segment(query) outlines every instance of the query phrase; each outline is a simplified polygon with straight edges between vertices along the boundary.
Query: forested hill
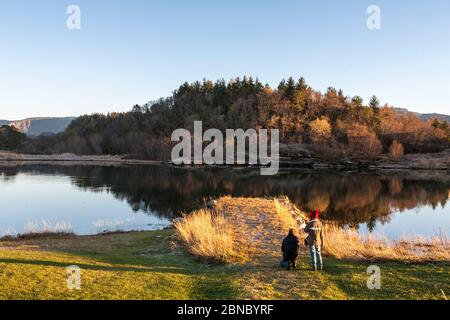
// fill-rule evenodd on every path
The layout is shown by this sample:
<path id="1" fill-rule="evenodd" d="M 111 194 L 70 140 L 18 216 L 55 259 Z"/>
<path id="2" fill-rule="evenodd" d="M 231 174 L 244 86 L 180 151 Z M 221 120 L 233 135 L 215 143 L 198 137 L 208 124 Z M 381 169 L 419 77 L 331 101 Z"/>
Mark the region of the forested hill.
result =
<path id="1" fill-rule="evenodd" d="M 222 130 L 229 128 L 275 128 L 280 130 L 280 139 L 282 143 L 307 149 L 314 154 L 329 157 L 356 156 L 370 158 L 387 152 L 395 156 L 407 153 L 439 152 L 449 147 L 450 130 L 447 122 L 435 119 L 424 121 L 412 113 L 399 112 L 387 105 L 381 105 L 375 95 L 366 104 L 360 96 L 346 96 L 342 91 L 330 87 L 326 92 L 322 93 L 308 86 L 303 78 L 282 80 L 276 89 L 250 77 L 228 81 L 221 80 L 185 83 L 175 90 L 172 96 L 143 106 L 135 105 L 130 112 L 86 115 L 75 119 L 64 132 L 53 136 L 45 136 L 30 140 L 20 146 L 17 151 L 33 153 L 59 153 L 70 152 L 78 154 L 126 154 L 137 158 L 154 159 L 169 159 L 172 144 L 170 140 L 171 133 L 178 128 L 192 129 L 194 120 L 202 120 L 204 131 L 208 128 L 218 128 Z"/>

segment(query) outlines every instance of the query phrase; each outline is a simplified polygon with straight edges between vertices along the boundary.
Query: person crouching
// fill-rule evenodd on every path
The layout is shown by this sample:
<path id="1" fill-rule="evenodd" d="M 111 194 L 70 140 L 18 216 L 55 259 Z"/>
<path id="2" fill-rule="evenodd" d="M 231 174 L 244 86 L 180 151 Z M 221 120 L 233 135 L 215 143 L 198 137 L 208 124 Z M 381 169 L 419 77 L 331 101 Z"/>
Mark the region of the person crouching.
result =
<path id="1" fill-rule="evenodd" d="M 281 250 L 283 254 L 283 261 L 281 265 L 287 269 L 288 270 L 292 269 L 291 268 L 291 267 L 296 268 L 296 261 L 298 256 L 299 246 L 299 240 L 294 234 L 294 230 L 290 229 L 287 237 L 283 239 Z"/>

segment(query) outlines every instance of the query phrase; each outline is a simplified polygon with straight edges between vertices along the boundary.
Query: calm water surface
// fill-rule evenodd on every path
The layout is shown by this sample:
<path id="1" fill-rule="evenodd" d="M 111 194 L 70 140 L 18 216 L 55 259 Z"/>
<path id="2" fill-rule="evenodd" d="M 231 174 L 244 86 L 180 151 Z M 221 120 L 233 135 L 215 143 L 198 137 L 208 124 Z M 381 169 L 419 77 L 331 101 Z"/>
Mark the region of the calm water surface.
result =
<path id="1" fill-rule="evenodd" d="M 57 165 L 0 165 L 0 235 L 19 233 L 48 224 L 53 225 L 70 225 L 73 231 L 79 234 L 93 234 L 104 231 L 125 230 L 144 230 L 159 229 L 169 224 L 171 218 L 197 207 L 207 198 L 224 195 L 245 196 L 273 196 L 286 195 L 304 210 L 318 209 L 322 211 L 324 219 L 336 221 L 341 224 L 356 227 L 363 233 L 381 233 L 392 239 L 410 235 L 434 236 L 439 233 L 450 234 L 450 175 L 445 172 L 362 173 L 354 172 L 340 172 L 284 171 L 275 177 L 261 177 L 258 170 L 204 169 L 185 169 L 166 166 L 147 166 L 141 165 L 125 166 Z"/>

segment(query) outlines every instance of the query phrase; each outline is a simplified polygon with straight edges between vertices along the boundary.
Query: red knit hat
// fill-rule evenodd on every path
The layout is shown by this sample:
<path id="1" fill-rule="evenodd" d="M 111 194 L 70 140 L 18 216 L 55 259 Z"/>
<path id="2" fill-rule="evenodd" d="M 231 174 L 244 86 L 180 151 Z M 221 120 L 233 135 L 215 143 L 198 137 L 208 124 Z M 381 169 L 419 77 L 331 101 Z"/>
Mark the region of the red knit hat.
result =
<path id="1" fill-rule="evenodd" d="M 318 210 L 314 210 L 310 212 L 310 218 L 311 220 L 316 219 L 320 218 L 319 217 L 319 212 Z"/>

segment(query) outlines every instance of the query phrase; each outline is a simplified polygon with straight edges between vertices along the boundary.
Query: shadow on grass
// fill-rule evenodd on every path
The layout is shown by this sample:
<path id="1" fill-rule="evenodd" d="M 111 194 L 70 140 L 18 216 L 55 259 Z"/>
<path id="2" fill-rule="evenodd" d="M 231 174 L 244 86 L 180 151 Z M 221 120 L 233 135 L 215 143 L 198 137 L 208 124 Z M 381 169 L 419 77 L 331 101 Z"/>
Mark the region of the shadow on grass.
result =
<path id="1" fill-rule="evenodd" d="M 5 256 L 0 258 L 0 264 L 6 264 L 28 266 L 65 268 L 72 265 L 77 265 L 81 270 L 119 273 L 119 283 L 121 273 L 135 273 L 136 277 L 140 278 L 144 287 L 146 277 L 139 276 L 148 273 L 157 273 L 156 277 L 160 277 L 164 284 L 164 274 L 178 275 L 189 277 L 188 286 L 180 291 L 187 289 L 190 293 L 189 297 L 193 299 L 235 299 L 239 297 L 240 290 L 235 281 L 242 276 L 242 268 L 219 265 L 210 265 L 200 261 L 181 249 L 173 245 L 173 238 L 170 231 L 157 232 L 126 234 L 70 239 L 65 242 L 55 242 L 31 241 L 21 244 L 38 246 L 45 253 L 63 254 L 64 256 L 57 260 L 47 256 Z M 176 291 L 178 283 L 173 283 L 173 287 Z M 21 253 L 26 254 L 25 250 Z"/>
<path id="2" fill-rule="evenodd" d="M 97 271 L 118 272 L 161 272 L 168 273 L 187 274 L 191 274 L 177 267 L 161 266 L 142 267 L 120 266 L 106 266 L 90 264 L 70 263 L 65 263 L 52 261 L 40 260 L 11 259 L 4 258 L 0 258 L 0 263 L 13 264 L 31 265 L 38 266 L 43 266 L 58 267 L 65 268 L 72 265 L 76 265 L 82 269 L 89 270 Z"/>

